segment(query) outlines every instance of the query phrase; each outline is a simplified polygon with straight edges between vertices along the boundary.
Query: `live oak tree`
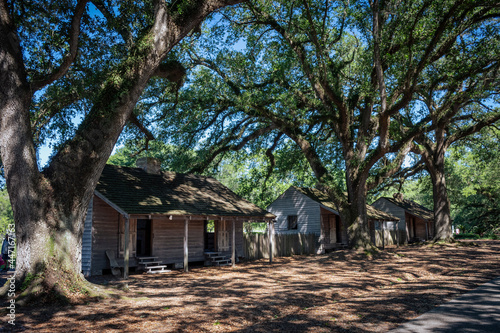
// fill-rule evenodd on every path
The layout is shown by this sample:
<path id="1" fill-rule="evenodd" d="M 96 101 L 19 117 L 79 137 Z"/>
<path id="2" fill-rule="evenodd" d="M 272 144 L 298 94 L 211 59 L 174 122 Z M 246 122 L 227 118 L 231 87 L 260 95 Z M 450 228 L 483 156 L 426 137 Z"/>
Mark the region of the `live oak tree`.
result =
<path id="1" fill-rule="evenodd" d="M 500 138 L 500 131 L 497 124 L 487 126 L 480 131 L 456 141 L 448 148 L 445 161 L 446 192 L 449 198 L 451 214 L 453 225 L 459 229 L 461 233 L 474 233 L 480 235 L 487 235 L 498 234 L 500 230 L 500 182 L 496 181 L 500 168 L 500 155 L 498 149 Z M 416 201 L 431 209 L 433 205 L 433 181 L 429 173 L 421 170 L 409 178 L 396 180 L 385 189 L 385 196 L 393 193 L 394 189 L 404 193 L 405 198 Z M 406 169 L 413 172 L 412 165 Z M 418 154 L 414 157 L 420 158 Z"/>
<path id="2" fill-rule="evenodd" d="M 422 134 L 415 138 L 416 145 L 411 150 L 420 155 L 432 180 L 432 185 L 434 220 L 434 241 L 449 241 L 453 238 L 451 224 L 450 203 L 446 184 L 445 161 L 445 155 L 449 147 L 456 142 L 479 131 L 483 128 L 500 120 L 500 110 L 493 111 L 487 106 L 477 101 L 471 100 L 462 100 L 461 96 L 449 101 L 438 103 L 431 98 L 427 100 L 435 130 L 426 134 Z M 461 91 L 464 92 L 470 89 L 481 89 L 474 85 Z M 494 70 L 492 80 L 499 74 Z"/>
<path id="3" fill-rule="evenodd" d="M 397 172 L 417 135 L 434 130 L 431 115 L 413 118 L 411 123 L 403 123 L 401 119 L 405 114 L 415 112 L 415 103 L 429 73 L 449 69 L 440 60 L 455 57 L 455 76 L 442 76 L 442 84 L 452 84 L 457 77 L 468 78 L 468 67 L 460 64 L 483 42 L 487 45 L 487 31 L 495 31 L 498 9 L 493 1 L 419 1 L 415 2 L 383 1 L 367 1 L 345 2 L 305 1 L 252 1 L 241 7 L 227 10 L 235 34 L 233 40 L 243 39 L 247 44 L 245 50 L 230 52 L 225 48 L 216 56 L 210 57 L 211 51 L 192 55 L 194 62 L 209 68 L 219 80 L 207 80 L 224 91 L 217 95 L 221 101 L 214 103 L 211 92 L 194 99 L 209 107 L 208 117 L 201 114 L 196 117 L 203 118 L 198 137 L 203 129 L 213 134 L 213 123 L 231 133 L 223 136 L 219 130 L 209 160 L 223 151 L 241 149 L 253 139 L 265 137 L 269 148 L 277 145 L 284 136 L 294 141 L 304 154 L 321 187 L 338 206 L 348 233 L 350 245 L 354 247 L 371 247 L 366 215 L 366 193 Z M 328 164 L 339 152 L 341 157 L 340 167 L 344 168 L 345 182 L 338 182 Z M 475 43 L 463 48 L 458 43 L 464 35 L 475 35 Z M 217 47 L 209 42 L 208 49 Z"/>
<path id="4" fill-rule="evenodd" d="M 242 2 L 237 0 L 169 1 L 120 2 L 110 1 L 91 1 L 24 2 L 0 0 L 0 151 L 5 173 L 6 184 L 12 205 L 16 228 L 17 249 L 16 288 L 24 287 L 27 295 L 46 293 L 64 296 L 75 290 L 83 292 L 86 287 L 81 271 L 81 238 L 86 210 L 101 172 L 125 124 L 134 118 L 132 112 L 136 103 L 153 76 L 179 81 L 185 72 L 178 62 L 169 62 L 168 54 L 180 40 L 197 28 L 206 16 L 222 7 Z M 68 140 L 61 144 L 48 165 L 40 172 L 37 165 L 36 145 L 45 126 L 61 111 L 70 109 L 78 103 L 85 109 L 81 123 Z M 85 47 L 78 50 L 79 38 Z M 106 34 L 108 39 L 99 39 L 100 34 Z M 75 83 L 75 90 L 68 84 Z M 41 100 L 41 105 L 32 103 Z"/>

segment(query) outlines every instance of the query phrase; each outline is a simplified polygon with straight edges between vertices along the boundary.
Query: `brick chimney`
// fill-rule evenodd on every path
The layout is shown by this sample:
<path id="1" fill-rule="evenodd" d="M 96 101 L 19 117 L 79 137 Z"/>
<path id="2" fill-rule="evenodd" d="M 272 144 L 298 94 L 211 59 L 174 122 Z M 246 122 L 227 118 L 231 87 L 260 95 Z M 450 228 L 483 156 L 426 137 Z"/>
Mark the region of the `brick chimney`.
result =
<path id="1" fill-rule="evenodd" d="M 142 169 L 148 173 L 153 174 L 160 174 L 161 168 L 161 164 L 160 160 L 155 158 L 149 157 L 143 157 L 136 160 L 136 165 L 137 167 Z"/>
<path id="2" fill-rule="evenodd" d="M 403 201 L 404 197 L 404 195 L 402 193 L 398 192 L 399 193 L 394 193 L 393 196 L 393 198 L 399 201 Z"/>

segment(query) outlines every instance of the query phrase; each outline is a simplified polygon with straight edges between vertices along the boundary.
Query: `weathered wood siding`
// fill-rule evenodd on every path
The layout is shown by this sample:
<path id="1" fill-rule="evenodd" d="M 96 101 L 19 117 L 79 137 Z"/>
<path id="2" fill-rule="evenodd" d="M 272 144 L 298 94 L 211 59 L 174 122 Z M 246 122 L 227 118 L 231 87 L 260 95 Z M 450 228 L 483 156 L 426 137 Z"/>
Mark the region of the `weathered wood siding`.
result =
<path id="1" fill-rule="evenodd" d="M 275 234 L 274 236 L 273 257 L 280 257 L 305 254 L 315 254 L 319 245 L 319 236 L 313 233 L 307 234 L 297 234 L 284 233 L 280 234 Z M 268 234 L 249 233 L 243 235 L 244 245 L 244 257 L 248 259 L 253 260 L 264 258 L 269 258 L 269 238 Z"/>
<path id="2" fill-rule="evenodd" d="M 91 275 L 91 268 L 92 246 L 92 225 L 93 203 L 93 199 L 91 199 L 89 205 L 86 216 L 84 224 L 84 231 L 82 239 L 82 273 L 86 276 Z"/>
<path id="3" fill-rule="evenodd" d="M 85 224 L 84 242 L 90 243 L 83 249 L 89 252 L 82 253 L 82 270 L 84 265 L 91 275 L 101 275 L 104 269 L 110 269 L 109 262 L 104 251 L 113 250 L 117 256 L 116 260 L 119 265 L 123 265 L 123 257 L 119 255 L 120 220 L 123 224 L 123 217 L 114 209 L 98 197 L 94 196 L 92 208 L 87 216 L 89 221 Z M 177 217 L 171 220 L 163 217 L 155 219 L 153 215 L 152 222 L 152 255 L 167 264 L 180 263 L 184 261 L 184 229 L 185 221 L 183 217 Z M 189 220 L 188 225 L 188 240 L 189 262 L 204 261 L 204 220 Z M 235 226 L 236 256 L 243 256 L 243 220 L 237 220 Z M 136 239 L 136 230 L 129 230 L 131 244 L 129 248 L 131 250 L 130 267 L 137 266 L 137 261 L 134 255 L 134 251 Z M 232 228 L 233 224 L 231 219 L 227 219 L 230 246 L 232 246 Z M 131 218 L 130 227 L 136 229 L 135 219 Z"/>
<path id="4" fill-rule="evenodd" d="M 103 269 L 110 269 L 109 262 L 105 253 L 106 250 L 113 250 L 117 255 L 118 251 L 119 224 L 120 214 L 102 200 L 96 196 L 94 196 L 93 204 L 92 239 L 92 246 L 91 271 L 92 275 L 101 275 Z"/>
<path id="5" fill-rule="evenodd" d="M 320 217 L 320 205 L 316 202 L 293 188 L 290 188 L 277 199 L 267 207 L 267 210 L 276 216 L 275 231 L 277 234 L 284 233 L 300 233 L 304 234 L 309 233 L 313 233 L 319 236 L 321 232 Z M 288 230 L 287 215 L 297 215 L 297 221 L 298 225 L 297 230 Z"/>
<path id="6" fill-rule="evenodd" d="M 325 245 L 332 244 L 336 244 L 343 243 L 347 244 L 343 230 L 342 222 L 339 215 L 333 213 L 329 210 L 321 206 L 320 205 L 321 223 L 321 227 L 320 242 Z M 338 234 L 340 236 L 337 240 L 337 219 L 339 223 L 339 227 Z"/>
<path id="7" fill-rule="evenodd" d="M 184 262 L 184 233 L 185 219 L 176 217 L 172 220 L 164 219 L 153 219 L 153 256 L 157 257 L 166 264 L 179 263 Z M 190 262 L 204 260 L 204 240 L 203 233 L 204 225 L 202 220 L 192 220 L 188 222 L 188 256 Z"/>
<path id="8" fill-rule="evenodd" d="M 396 245 L 398 241 L 397 237 L 402 237 L 400 229 L 399 231 L 399 235 L 397 235 L 397 231 L 394 226 L 399 222 L 389 222 L 391 221 L 384 222 L 384 226 L 385 230 L 383 230 L 383 223 L 378 221 L 369 220 L 370 231 L 372 242 L 374 242 L 375 246 L 379 247 L 391 245 Z M 399 239 L 399 243 L 401 244 L 401 239 Z M 384 240 L 381 239 L 384 235 Z"/>
<path id="9" fill-rule="evenodd" d="M 156 256 L 166 264 L 170 264 L 183 262 L 184 254 L 183 248 L 184 234 L 184 218 L 174 218 L 173 220 L 163 219 L 153 219 L 153 256 Z M 189 262 L 204 261 L 205 258 L 204 253 L 205 248 L 204 239 L 204 220 L 192 220 L 188 222 L 188 244 Z M 235 237 L 236 241 L 236 252 L 237 256 L 243 256 L 243 221 L 236 221 Z M 232 247 L 232 220 L 228 220 L 229 243 Z"/>
<path id="10" fill-rule="evenodd" d="M 375 208 L 380 210 L 391 214 L 398 218 L 399 218 L 398 229 L 399 234 L 400 238 L 400 242 L 403 243 L 407 241 L 407 235 L 406 233 L 407 223 L 405 211 L 404 209 L 390 202 L 384 198 L 380 198 L 370 205 Z"/>
<path id="11" fill-rule="evenodd" d="M 407 214 L 407 219 L 408 221 L 411 217 L 412 218 L 415 224 L 415 237 L 416 237 L 422 240 L 428 240 L 432 234 L 432 230 L 428 230 L 426 228 L 426 224 L 429 224 L 428 225 L 427 228 L 429 229 L 433 226 L 432 225 L 427 223 L 427 221 L 411 214 Z"/>
<path id="12" fill-rule="evenodd" d="M 243 221 L 236 221 L 235 224 L 236 228 L 235 229 L 236 235 L 235 233 L 236 247 L 236 255 L 237 257 L 241 256 L 242 257 L 244 256 L 243 237 L 244 233 L 243 232 Z M 232 235 L 231 237 L 231 243 L 232 241 Z"/>

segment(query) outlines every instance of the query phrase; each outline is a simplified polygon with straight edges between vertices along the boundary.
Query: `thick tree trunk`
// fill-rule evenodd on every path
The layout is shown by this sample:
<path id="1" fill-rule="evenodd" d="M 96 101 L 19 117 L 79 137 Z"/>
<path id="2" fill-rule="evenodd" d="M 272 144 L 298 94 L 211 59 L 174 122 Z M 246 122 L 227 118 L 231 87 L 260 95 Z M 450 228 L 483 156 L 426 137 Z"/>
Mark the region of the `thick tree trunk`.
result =
<path id="1" fill-rule="evenodd" d="M 29 210 L 33 216 L 27 220 L 16 220 L 17 250 L 16 288 L 22 290 L 24 295 L 29 299 L 36 296 L 38 301 L 68 301 L 72 295 L 91 295 L 96 291 L 84 278 L 81 272 L 81 255 L 85 208 L 84 202 L 89 202 L 82 197 L 82 207 L 69 216 L 65 216 L 63 212 L 68 210 L 62 206 L 47 187 L 39 197 L 32 201 L 37 204 Z"/>
<path id="2" fill-rule="evenodd" d="M 446 137 L 446 130 L 447 123 L 444 118 L 439 121 L 435 121 L 439 124 L 435 130 L 435 143 L 424 145 L 425 149 L 421 153 L 431 177 L 433 189 L 434 215 L 434 241 L 444 241 L 448 242 L 453 240 L 450 212 L 450 204 L 446 187 L 445 172 L 445 155 L 448 145 Z"/>
<path id="3" fill-rule="evenodd" d="M 359 196 L 361 197 L 353 198 L 341 214 L 342 219 L 344 222 L 344 230 L 346 230 L 350 248 L 361 249 L 370 249 L 373 247 L 371 241 L 367 220 L 366 203 L 366 196 Z"/>
<path id="4" fill-rule="evenodd" d="M 192 8 L 178 18 L 178 23 L 172 21 L 164 4 L 160 4 L 156 13 L 156 21 L 149 34 L 137 42 L 128 59 L 124 59 L 106 81 L 89 115 L 85 117 L 74 138 L 68 142 L 64 146 L 52 160 L 50 165 L 42 174 L 38 170 L 29 117 L 29 110 L 32 94 L 23 63 L 21 47 L 14 26 L 0 1 L 0 93 L 0 151 L 8 190 L 12 204 L 16 227 L 17 254 L 16 277 L 16 288 L 23 290 L 26 296 L 42 296 L 49 300 L 65 298 L 74 294 L 87 296 L 91 289 L 81 273 L 81 244 L 86 210 L 102 170 L 120 134 L 148 81 L 170 50 L 211 12 L 221 7 L 238 1 L 211 1 L 195 2 Z"/>
<path id="5" fill-rule="evenodd" d="M 348 203 L 343 208 L 341 215 L 344 222 L 344 230 L 346 230 L 350 248 L 361 249 L 373 249 L 368 224 L 366 205 L 366 181 L 362 179 L 357 179 L 348 169 L 346 173 L 346 179 L 348 194 Z"/>
<path id="6" fill-rule="evenodd" d="M 429 171 L 431 175 L 433 186 L 434 217 L 434 241 L 444 241 L 448 242 L 453 240 L 450 212 L 450 204 L 447 191 L 445 177 L 444 152 L 441 156 L 437 156 L 434 161 L 433 166 Z"/>

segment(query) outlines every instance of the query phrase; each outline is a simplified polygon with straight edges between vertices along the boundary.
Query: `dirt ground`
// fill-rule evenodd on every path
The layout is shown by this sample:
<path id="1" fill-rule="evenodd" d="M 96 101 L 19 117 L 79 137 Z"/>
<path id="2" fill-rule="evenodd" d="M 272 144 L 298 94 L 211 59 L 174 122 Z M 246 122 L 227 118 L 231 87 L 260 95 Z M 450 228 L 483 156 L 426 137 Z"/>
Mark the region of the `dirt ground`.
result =
<path id="1" fill-rule="evenodd" d="M 387 249 L 371 256 L 348 250 L 342 250 L 320 256 L 297 256 L 290 258 L 276 258 L 271 266 L 266 259 L 238 264 L 236 268 L 193 268 L 188 274 L 178 271 L 155 275 L 132 275 L 126 288 L 123 281 L 117 281 L 110 277 L 101 277 L 91 280 L 109 290 L 110 297 L 101 301 L 63 307 L 32 307 L 16 308 L 16 331 L 43 332 L 385 332 L 495 277 L 500 276 L 500 241 L 477 241 L 445 245 L 418 245 Z M 4 331 L 9 327 L 5 311 L 2 315 Z"/>

